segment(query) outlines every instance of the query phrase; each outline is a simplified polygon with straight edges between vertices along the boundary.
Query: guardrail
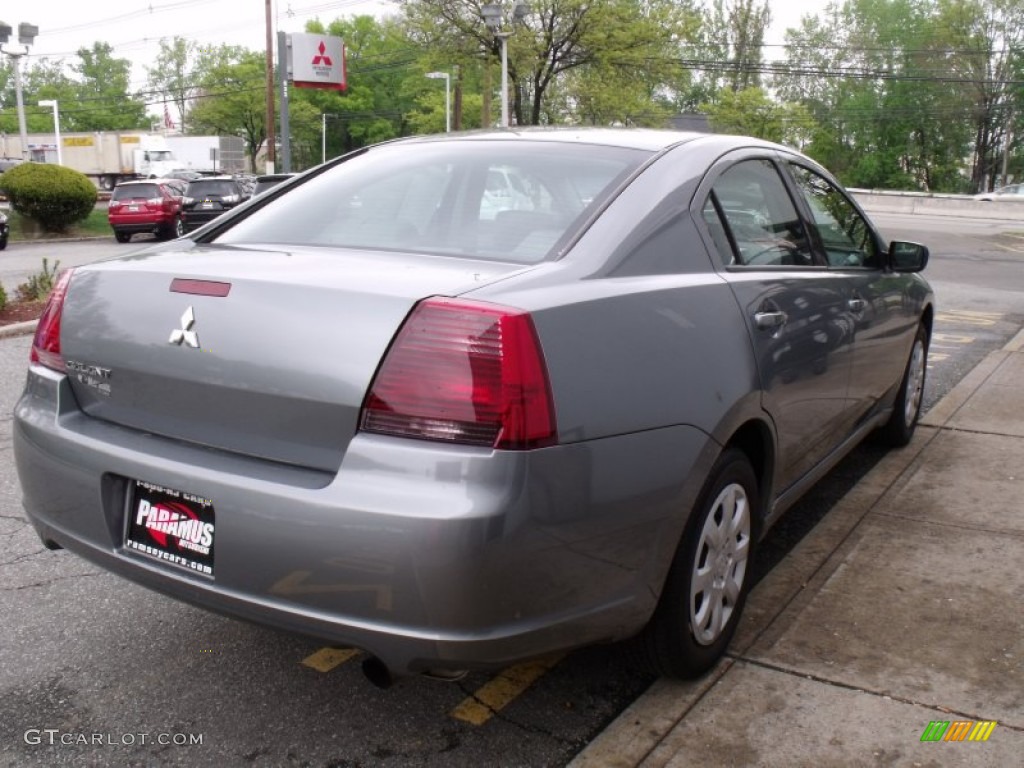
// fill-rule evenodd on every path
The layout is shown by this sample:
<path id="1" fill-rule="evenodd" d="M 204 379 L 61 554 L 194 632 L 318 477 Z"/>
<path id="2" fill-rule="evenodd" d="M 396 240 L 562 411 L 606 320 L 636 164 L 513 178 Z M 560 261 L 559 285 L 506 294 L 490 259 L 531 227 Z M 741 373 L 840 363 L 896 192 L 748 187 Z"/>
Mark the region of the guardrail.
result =
<path id="1" fill-rule="evenodd" d="M 863 208 L 870 213 L 916 214 L 1006 220 L 1024 220 L 1024 199 L 1003 199 L 992 201 L 979 201 L 968 195 L 938 194 L 878 190 L 850 189 L 849 191 Z"/>

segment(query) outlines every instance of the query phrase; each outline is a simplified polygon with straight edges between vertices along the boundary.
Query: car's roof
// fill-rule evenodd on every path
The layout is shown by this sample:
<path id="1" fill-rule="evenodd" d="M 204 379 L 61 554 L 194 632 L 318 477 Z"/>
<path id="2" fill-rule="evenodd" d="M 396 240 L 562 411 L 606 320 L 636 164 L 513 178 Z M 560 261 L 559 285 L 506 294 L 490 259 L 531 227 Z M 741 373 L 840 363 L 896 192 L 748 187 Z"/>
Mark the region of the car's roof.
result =
<path id="1" fill-rule="evenodd" d="M 545 127 L 526 127 L 510 129 L 473 131 L 455 134 L 435 134 L 398 140 L 398 143 L 449 141 L 525 141 L 600 145 L 657 152 L 672 146 L 709 138 L 727 141 L 730 137 L 720 134 L 712 134 L 688 131 L 661 130 L 638 128 Z M 753 141 L 767 146 L 771 143 L 736 136 L 736 143 L 749 144 Z"/>
<path id="2" fill-rule="evenodd" d="M 140 179 L 124 181 L 118 183 L 115 187 L 132 186 L 144 184 L 158 184 L 165 183 L 169 181 L 181 181 L 178 179 L 170 179 L 162 177 L 153 177 L 155 178 Z"/>

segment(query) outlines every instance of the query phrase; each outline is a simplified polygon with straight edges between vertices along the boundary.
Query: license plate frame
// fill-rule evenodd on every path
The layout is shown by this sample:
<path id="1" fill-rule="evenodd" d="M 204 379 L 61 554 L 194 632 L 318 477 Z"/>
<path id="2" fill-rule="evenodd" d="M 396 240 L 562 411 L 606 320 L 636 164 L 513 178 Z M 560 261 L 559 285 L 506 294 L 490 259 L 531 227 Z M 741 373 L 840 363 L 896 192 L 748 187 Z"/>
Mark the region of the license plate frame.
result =
<path id="1" fill-rule="evenodd" d="M 199 494 L 174 489 L 140 480 L 129 480 L 127 495 L 124 538 L 124 548 L 132 553 L 200 575 L 214 577 L 216 517 L 213 501 Z"/>

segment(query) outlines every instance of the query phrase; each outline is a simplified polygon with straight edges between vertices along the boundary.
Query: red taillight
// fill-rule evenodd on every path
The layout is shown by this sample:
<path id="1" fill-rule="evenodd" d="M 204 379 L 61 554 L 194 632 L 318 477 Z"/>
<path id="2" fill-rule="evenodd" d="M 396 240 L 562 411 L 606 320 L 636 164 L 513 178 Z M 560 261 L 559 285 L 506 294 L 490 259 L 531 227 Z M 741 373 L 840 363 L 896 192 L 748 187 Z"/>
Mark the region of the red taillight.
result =
<path id="1" fill-rule="evenodd" d="M 37 326 L 30 355 L 31 362 L 62 372 L 66 371 L 65 361 L 61 353 L 60 334 L 63 305 L 73 270 L 69 268 L 60 274 L 50 294 Z"/>
<path id="2" fill-rule="evenodd" d="M 362 409 L 361 428 L 369 432 L 507 449 L 528 449 L 553 444 L 556 439 L 555 418 L 547 371 L 531 316 L 521 311 L 484 303 L 433 297 L 420 303 L 407 318 L 380 367 Z"/>

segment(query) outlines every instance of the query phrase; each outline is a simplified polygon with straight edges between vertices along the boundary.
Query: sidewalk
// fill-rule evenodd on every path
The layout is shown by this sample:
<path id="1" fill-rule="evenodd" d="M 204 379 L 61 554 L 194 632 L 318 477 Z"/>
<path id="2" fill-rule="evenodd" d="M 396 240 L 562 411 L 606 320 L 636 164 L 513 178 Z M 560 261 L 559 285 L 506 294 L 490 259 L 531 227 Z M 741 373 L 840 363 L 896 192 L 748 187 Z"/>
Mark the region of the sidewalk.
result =
<path id="1" fill-rule="evenodd" d="M 708 677 L 692 683 L 658 681 L 572 761 L 570 768 L 758 766 L 936 765 L 1019 766 L 1024 752 L 1024 330 L 1001 350 L 992 353 L 925 416 L 911 445 L 884 458 L 752 592 L 729 655 Z M 997 721 L 987 742 L 920 741 L 931 721 Z"/>

